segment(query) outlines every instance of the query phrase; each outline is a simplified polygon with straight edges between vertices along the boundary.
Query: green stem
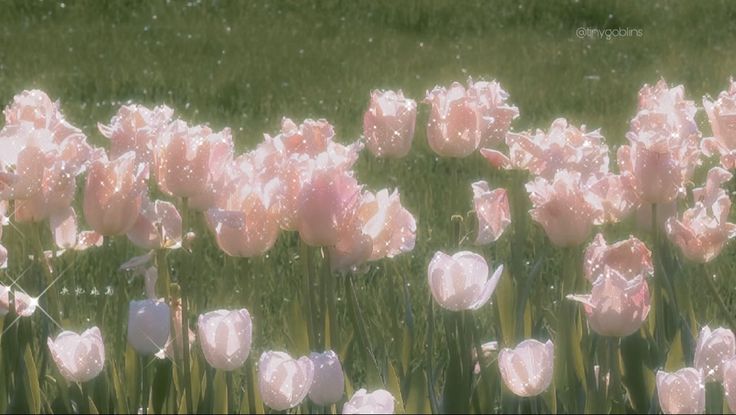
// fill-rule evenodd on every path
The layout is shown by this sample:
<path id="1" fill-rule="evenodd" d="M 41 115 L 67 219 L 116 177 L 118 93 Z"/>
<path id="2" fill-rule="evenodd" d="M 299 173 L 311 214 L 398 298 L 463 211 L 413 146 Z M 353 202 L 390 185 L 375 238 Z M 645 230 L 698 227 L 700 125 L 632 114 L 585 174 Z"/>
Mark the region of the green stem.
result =
<path id="1" fill-rule="evenodd" d="M 307 318 L 309 343 L 311 350 L 316 350 L 317 342 L 317 336 L 315 328 L 315 307 L 313 303 L 313 297 L 312 293 L 313 287 L 313 275 L 311 251 L 306 243 L 300 239 L 300 257 L 303 268 L 304 279 L 305 283 L 305 289 L 304 294 L 307 301 L 308 314 Z"/>
<path id="2" fill-rule="evenodd" d="M 58 291 L 50 287 L 54 284 L 54 277 L 52 273 L 50 261 L 46 257 L 44 251 L 41 238 L 41 224 L 38 223 L 33 226 L 34 236 L 33 234 L 34 257 L 41 269 L 41 271 L 45 278 L 46 286 L 41 288 L 41 292 L 45 291 L 45 295 L 48 300 L 46 310 L 53 319 L 58 322 L 59 320 L 59 306 Z"/>
<path id="3" fill-rule="evenodd" d="M 323 291 L 327 305 L 327 315 L 329 319 L 329 326 L 330 336 L 329 340 L 331 349 L 337 353 L 340 349 L 337 319 L 337 309 L 336 300 L 337 292 L 335 280 L 335 276 L 333 274 L 332 276 L 329 252 L 326 248 L 324 250 L 323 279 L 322 281 Z"/>
<path id="4" fill-rule="evenodd" d="M 188 307 L 187 300 L 185 297 L 184 292 L 182 289 L 180 298 L 181 306 L 181 333 L 183 369 L 184 373 L 184 387 L 186 395 L 186 405 L 185 410 L 188 414 L 194 411 L 193 403 L 192 388 L 191 374 L 190 359 L 189 340 Z"/>

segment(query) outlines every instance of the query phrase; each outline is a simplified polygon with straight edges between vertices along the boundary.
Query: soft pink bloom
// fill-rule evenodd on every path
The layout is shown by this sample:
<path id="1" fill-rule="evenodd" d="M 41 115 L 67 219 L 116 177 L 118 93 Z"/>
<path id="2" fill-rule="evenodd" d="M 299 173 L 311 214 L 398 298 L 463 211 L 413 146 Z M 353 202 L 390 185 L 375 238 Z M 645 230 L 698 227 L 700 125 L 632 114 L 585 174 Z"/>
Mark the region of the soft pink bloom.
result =
<path id="1" fill-rule="evenodd" d="M 555 175 L 553 180 L 549 180 L 539 177 L 525 185 L 533 205 L 530 212 L 532 219 L 540 224 L 553 244 L 560 247 L 576 246 L 584 242 L 591 233 L 593 225 L 600 224 L 603 218 L 603 210 L 600 198 L 596 195 L 589 191 L 588 183 L 583 181 L 580 173 L 560 169 Z"/>
<path id="2" fill-rule="evenodd" d="M 537 130 L 536 132 L 508 133 L 505 138 L 509 149 L 508 157 L 500 151 L 489 149 L 481 149 L 481 153 L 494 167 L 527 170 L 537 176 L 552 179 L 559 170 L 564 169 L 578 172 L 584 177 L 605 174 L 609 169 L 609 150 L 603 137 L 598 130 L 587 132 L 584 125 L 579 128 L 568 124 L 567 119 L 560 118 L 553 121 L 548 132 Z"/>
<path id="3" fill-rule="evenodd" d="M 148 299 L 137 301 L 131 301 L 129 307 L 129 312 L 127 338 L 129 344 L 139 353 L 145 355 L 153 355 L 158 353 L 165 349 L 168 340 L 170 336 L 171 322 L 170 308 L 163 299 Z"/>
<path id="4" fill-rule="evenodd" d="M 722 383 L 724 390 L 725 397 L 728 403 L 728 406 L 731 412 L 736 412 L 736 356 L 724 362 L 722 366 L 723 376 L 723 381 Z"/>
<path id="5" fill-rule="evenodd" d="M 158 141 L 154 155 L 156 175 L 160 189 L 170 195 L 185 198 L 203 198 L 213 191 L 212 186 L 223 173 L 222 169 L 232 157 L 233 147 L 232 137 L 229 128 L 215 134 L 208 126 L 189 126 L 179 119 L 170 124 L 162 133 Z"/>
<path id="6" fill-rule="evenodd" d="M 159 136 L 170 123 L 174 111 L 165 105 L 157 106 L 153 110 L 141 105 L 134 104 L 122 106 L 111 120 L 109 125 L 97 124 L 98 129 L 102 135 L 110 140 L 109 158 L 114 159 L 130 151 L 134 151 L 138 161 L 149 164 L 153 162 L 153 152 L 156 147 L 156 142 Z"/>
<path id="7" fill-rule="evenodd" d="M 327 150 L 329 146 L 333 143 L 334 135 L 334 128 L 329 122 L 323 119 L 316 120 L 308 119 L 304 120 L 302 124 L 298 125 L 288 118 L 282 118 L 281 135 L 277 136 L 286 153 L 293 154 L 305 154 L 313 157 Z"/>
<path id="8" fill-rule="evenodd" d="M 636 332 L 647 318 L 650 308 L 650 299 L 648 285 L 642 274 L 628 279 L 615 269 L 606 267 L 599 275 L 594 276 L 591 295 L 568 295 L 567 299 L 581 302 L 584 306 L 590 328 L 601 336 L 624 337 Z"/>
<path id="9" fill-rule="evenodd" d="M 373 90 L 371 94 L 370 106 L 363 117 L 364 134 L 367 147 L 375 157 L 385 157 L 400 158 L 406 156 L 411 148 L 416 122 L 416 102 L 411 99 L 405 98 L 402 92 Z"/>
<path id="10" fill-rule="evenodd" d="M 129 240 L 135 245 L 141 248 L 148 249 L 177 248 L 181 246 L 182 238 L 182 219 L 176 207 L 171 203 L 166 201 L 158 200 L 154 202 L 150 201 L 148 197 L 144 197 L 138 218 L 133 226 L 127 233 Z"/>
<path id="11" fill-rule="evenodd" d="M 702 263 L 709 262 L 718 255 L 729 240 L 736 236 L 736 225 L 727 221 L 732 203 L 726 192 L 719 186 L 731 179 L 731 174 L 719 167 L 715 167 L 709 171 L 706 186 L 692 190 L 696 201 L 695 206 L 685 211 L 680 219 L 673 217 L 667 220 L 666 225 L 667 234 L 672 242 L 679 246 L 684 256 L 689 260 Z"/>
<path id="12" fill-rule="evenodd" d="M 552 381 L 554 364 L 554 346 L 551 340 L 543 343 L 533 339 L 523 341 L 513 349 L 505 348 L 500 351 L 498 359 L 499 368 L 505 385 L 516 395 L 522 397 L 529 397 L 541 394 L 548 388 Z"/>
<path id="13" fill-rule="evenodd" d="M 664 79 L 660 79 L 654 86 L 644 85 L 639 92 L 638 103 L 638 112 L 631 123 L 632 131 L 638 131 L 642 129 L 648 129 L 649 118 L 663 119 L 665 124 L 672 127 L 680 140 L 697 142 L 701 135 L 694 118 L 697 111 L 694 101 L 686 100 L 684 87 L 680 85 L 670 88 Z"/>
<path id="14" fill-rule="evenodd" d="M 311 353 L 309 357 L 312 360 L 314 368 L 314 377 L 312 385 L 309 392 L 309 399 L 317 405 L 325 407 L 337 403 L 342 399 L 344 392 L 344 375 L 339 357 L 334 351 L 329 350 L 322 353 Z"/>
<path id="15" fill-rule="evenodd" d="M 475 244 L 488 244 L 496 241 L 503 234 L 505 230 L 511 223 L 510 210 L 507 191 L 500 188 L 492 190 L 486 181 L 477 181 L 472 184 L 474 209 L 476 213 L 478 221 L 478 233 Z"/>
<path id="16" fill-rule="evenodd" d="M 618 223 L 631 213 L 638 204 L 637 196 L 627 184 L 621 175 L 608 173 L 590 182 L 589 191 L 599 198 L 604 214 L 604 222 L 611 223 Z"/>
<path id="17" fill-rule="evenodd" d="M 238 310 L 217 310 L 200 315 L 198 319 L 198 331 L 203 353 L 208 363 L 216 369 L 231 371 L 242 367 L 250 352 L 252 341 L 252 322 L 249 312 L 245 309 Z"/>
<path id="18" fill-rule="evenodd" d="M 12 290 L 15 304 L 15 313 L 22 317 L 29 317 L 33 315 L 38 305 L 38 299 L 31 297 L 27 294 L 21 291 L 16 290 Z M 10 296 L 11 288 L 0 284 L 0 317 L 1 317 L 9 313 L 10 309 Z"/>
<path id="19" fill-rule="evenodd" d="M 105 358 L 105 349 L 102 337 L 98 327 L 93 327 L 85 331 L 81 335 L 71 331 L 63 331 L 53 340 L 49 336 L 47 343 L 53 359 L 62 375 L 67 381 L 81 383 L 89 381 L 99 375 L 103 370 Z"/>
<path id="20" fill-rule="evenodd" d="M 666 414 L 700 414 L 705 413 L 705 406 L 706 402 L 705 389 L 701 372 L 693 368 L 684 368 L 672 373 L 669 373 L 659 370 L 656 375 L 657 392 L 661 410 Z"/>
<path id="21" fill-rule="evenodd" d="M 353 394 L 348 402 L 345 403 L 342 409 L 342 414 L 393 414 L 395 409 L 395 398 L 388 391 L 381 389 L 375 390 L 374 392 L 368 393 L 366 389 L 360 389 Z"/>
<path id="22" fill-rule="evenodd" d="M 307 395 L 313 383 L 314 371 L 314 363 L 307 357 L 302 357 L 295 359 L 283 352 L 269 351 L 262 354 L 258 363 L 258 385 L 261 396 L 265 405 L 276 411 L 284 411 L 300 404 Z"/>
<path id="23" fill-rule="evenodd" d="M 481 116 L 480 125 L 481 141 L 480 146 L 492 146 L 497 144 L 503 140 L 510 127 L 512 121 L 519 116 L 519 109 L 515 106 L 507 103 L 509 95 L 497 81 L 480 81 L 474 82 L 469 78 L 468 83 L 467 95 L 477 103 L 477 107 Z"/>
<path id="24" fill-rule="evenodd" d="M 710 123 L 713 136 L 704 138 L 701 142 L 701 148 L 704 154 L 710 156 L 716 154 L 720 155 L 720 161 L 724 168 L 731 169 L 736 168 L 736 82 L 732 78 L 729 82 L 729 89 L 720 93 L 717 100 L 713 101 L 708 98 L 703 98 L 703 105 L 708 117 Z"/>
<path id="25" fill-rule="evenodd" d="M 625 240 L 608 245 L 604 238 L 603 234 L 598 233 L 586 249 L 584 255 L 584 276 L 592 283 L 597 276 L 601 275 L 606 267 L 614 269 L 622 276 L 627 279 L 632 279 L 639 275 L 652 275 L 654 271 L 651 252 L 642 241 L 632 236 Z"/>
<path id="26" fill-rule="evenodd" d="M 482 256 L 468 251 L 461 251 L 451 256 L 439 251 L 433 257 L 428 267 L 428 281 L 434 299 L 442 307 L 452 311 L 477 310 L 488 302 L 498 283 L 503 272 L 503 265 L 499 266 L 489 279 L 489 266 Z"/>
<path id="27" fill-rule="evenodd" d="M 431 110 L 427 128 L 427 136 L 429 145 L 434 152 L 441 156 L 462 158 L 472 154 L 478 147 L 482 138 L 483 113 L 477 100 L 467 94 L 466 89 L 459 83 L 455 82 L 447 89 L 443 87 L 436 87 L 427 93 L 425 102 L 431 105 Z"/>
<path id="28" fill-rule="evenodd" d="M 147 189 L 148 168 L 145 164 L 136 162 L 136 158 L 134 152 L 129 152 L 109 162 L 104 157 L 94 161 L 90 167 L 85 188 L 83 205 L 86 222 L 97 232 L 106 236 L 125 234 L 133 227 L 138 218 L 144 194 Z"/>
<path id="29" fill-rule="evenodd" d="M 694 358 L 694 367 L 703 374 L 705 382 L 724 381 L 724 375 L 723 366 L 725 362 L 736 356 L 736 339 L 732 330 L 721 327 L 711 330 L 707 325 L 702 328 L 698 337 Z"/>

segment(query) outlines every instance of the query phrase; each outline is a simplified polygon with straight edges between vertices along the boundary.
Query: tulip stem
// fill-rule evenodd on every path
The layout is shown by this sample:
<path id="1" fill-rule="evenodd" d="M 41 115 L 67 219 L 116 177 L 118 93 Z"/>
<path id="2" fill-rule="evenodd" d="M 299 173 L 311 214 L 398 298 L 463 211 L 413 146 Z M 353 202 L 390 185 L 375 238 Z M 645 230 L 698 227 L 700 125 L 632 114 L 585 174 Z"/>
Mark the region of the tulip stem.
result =
<path id="1" fill-rule="evenodd" d="M 367 328 L 358 304 L 358 298 L 355 291 L 354 283 L 350 275 L 346 275 L 346 280 L 350 297 L 347 302 L 355 330 L 358 332 L 360 342 L 362 346 L 367 352 L 376 368 L 383 381 L 383 374 L 373 351 L 367 332 Z"/>
<path id="2" fill-rule="evenodd" d="M 323 288 L 323 293 L 325 294 L 327 305 L 327 315 L 329 319 L 329 326 L 330 336 L 329 340 L 331 349 L 336 352 L 340 350 L 337 319 L 336 298 L 336 290 L 335 277 L 332 275 L 329 251 L 324 248 L 323 278 L 322 282 Z"/>
<path id="3" fill-rule="evenodd" d="M 189 327 L 187 315 L 188 312 L 187 301 L 182 289 L 180 294 L 181 310 L 181 332 L 182 354 L 184 377 L 184 387 L 186 395 L 186 405 L 185 412 L 189 413 L 194 412 L 192 392 L 189 343 Z M 176 348 L 175 340 L 173 347 Z"/>
<path id="4" fill-rule="evenodd" d="M 46 257 L 42 244 L 41 233 L 41 224 L 38 223 L 33 226 L 34 233 L 33 237 L 34 255 L 35 259 L 38 263 L 45 278 L 45 287 L 42 286 L 41 292 L 46 292 L 48 300 L 47 303 L 47 312 L 55 322 L 59 320 L 59 311 L 58 307 L 59 303 L 58 298 L 58 291 L 50 288 L 54 283 L 54 277 L 52 271 L 51 264 Z"/>
<path id="5" fill-rule="evenodd" d="M 706 273 L 705 278 L 706 284 L 711 292 L 723 314 L 726 320 L 730 326 L 732 330 L 736 330 L 736 320 L 718 291 L 718 289 L 715 285 L 711 276 Z"/>
<path id="6" fill-rule="evenodd" d="M 313 276 L 311 252 L 308 245 L 304 241 L 300 239 L 300 257 L 303 269 L 305 284 L 305 290 L 304 295 L 306 296 L 308 312 L 307 318 L 309 343 L 311 350 L 316 350 L 317 342 L 317 336 L 315 330 L 315 308 L 313 302 L 313 297 L 312 293 L 313 289 Z"/>

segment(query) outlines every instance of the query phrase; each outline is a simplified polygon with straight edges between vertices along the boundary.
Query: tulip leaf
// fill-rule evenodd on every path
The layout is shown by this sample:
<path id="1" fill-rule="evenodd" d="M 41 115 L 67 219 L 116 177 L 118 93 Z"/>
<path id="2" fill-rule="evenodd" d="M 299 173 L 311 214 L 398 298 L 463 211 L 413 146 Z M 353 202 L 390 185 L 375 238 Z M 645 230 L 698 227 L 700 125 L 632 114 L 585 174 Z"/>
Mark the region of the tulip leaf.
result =
<path id="1" fill-rule="evenodd" d="M 99 412 L 93 401 L 90 397 L 87 397 L 88 403 L 88 413 L 96 415 L 97 414 L 99 414 Z"/>
<path id="2" fill-rule="evenodd" d="M 116 364 L 112 364 L 112 369 L 111 369 L 113 381 L 113 388 L 115 399 L 115 413 L 129 413 L 130 411 L 127 404 L 126 399 L 125 401 L 126 392 L 123 388 L 119 373 Z"/>
<path id="3" fill-rule="evenodd" d="M 152 386 L 152 398 L 151 400 L 153 409 L 155 413 L 162 413 L 169 394 L 170 387 L 172 382 L 172 364 L 167 358 L 166 360 L 156 361 L 157 367 Z"/>
<path id="4" fill-rule="evenodd" d="M 41 409 L 41 396 L 38 373 L 31 349 L 30 344 L 25 347 L 23 358 L 25 373 L 24 373 L 27 403 L 29 412 L 32 413 L 39 413 Z"/>
<path id="5" fill-rule="evenodd" d="M 665 364 L 665 371 L 671 372 L 679 369 L 684 367 L 684 357 L 681 338 L 681 332 L 682 331 L 678 330 L 668 352 L 667 357 Z"/>
<path id="6" fill-rule="evenodd" d="M 128 408 L 138 408 L 140 401 L 140 388 L 141 380 L 140 376 L 139 359 L 134 349 L 128 343 L 125 354 L 124 363 L 126 392 L 123 396 L 128 396 Z M 142 393 L 147 394 L 148 390 Z"/>
<path id="7" fill-rule="evenodd" d="M 395 409 L 397 414 L 404 414 L 404 400 L 401 392 L 400 381 L 395 368 L 393 364 L 389 364 L 388 366 L 387 387 L 388 391 L 395 397 L 396 403 Z"/>
<path id="8" fill-rule="evenodd" d="M 291 343 L 291 350 L 298 355 L 305 355 L 310 352 L 308 326 L 305 315 L 302 311 L 303 307 L 296 301 L 292 301 L 289 307 L 289 316 L 287 321 L 288 333 L 289 339 Z"/>
<path id="9" fill-rule="evenodd" d="M 201 377 L 201 373 L 199 359 L 193 357 L 190 360 L 190 377 L 192 398 L 192 402 L 193 408 L 190 408 L 190 411 L 194 412 L 199 404 L 200 395 Z"/>
<path id="10" fill-rule="evenodd" d="M 410 329 L 406 323 L 403 328 L 402 342 L 402 346 L 401 363 L 403 373 L 406 374 L 409 372 L 409 368 L 411 357 L 411 352 L 413 347 L 412 334 Z"/>
<path id="11" fill-rule="evenodd" d="M 502 276 L 498 283 L 496 299 L 500 320 L 503 343 L 507 345 L 515 344 L 515 342 L 514 297 L 514 282 L 512 278 Z"/>
<path id="12" fill-rule="evenodd" d="M 225 372 L 221 370 L 216 370 L 213 383 L 213 413 L 218 413 L 223 414 L 228 413 L 228 392 Z"/>
<path id="13" fill-rule="evenodd" d="M 429 400 L 426 378 L 424 371 L 420 368 L 416 368 L 411 374 L 409 390 L 405 400 L 406 413 L 422 414 L 431 413 L 431 404 Z"/>

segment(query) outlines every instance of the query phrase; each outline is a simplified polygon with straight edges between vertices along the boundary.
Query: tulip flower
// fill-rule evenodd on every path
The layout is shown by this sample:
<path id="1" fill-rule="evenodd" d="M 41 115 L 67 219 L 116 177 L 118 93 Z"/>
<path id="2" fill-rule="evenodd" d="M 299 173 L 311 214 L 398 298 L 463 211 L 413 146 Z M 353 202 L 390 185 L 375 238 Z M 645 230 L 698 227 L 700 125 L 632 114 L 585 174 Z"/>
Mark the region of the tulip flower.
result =
<path id="1" fill-rule="evenodd" d="M 177 248 L 181 246 L 182 240 L 182 219 L 177 209 L 172 203 L 164 201 L 158 200 L 154 202 L 150 201 L 148 197 L 144 197 L 142 202 L 141 209 L 138 218 L 133 226 L 127 233 L 128 239 L 135 245 L 144 249 L 150 249 Z"/>
<path id="2" fill-rule="evenodd" d="M 649 122 L 654 118 L 673 128 L 678 139 L 694 142 L 698 141 L 701 135 L 695 120 L 697 109 L 694 102 L 685 99 L 685 88 L 681 85 L 670 88 L 665 80 L 661 79 L 654 86 L 644 85 L 639 92 L 638 101 L 638 112 L 631 124 L 632 130 L 636 132 L 650 127 Z"/>
<path id="3" fill-rule="evenodd" d="M 162 300 L 147 299 L 139 301 L 131 301 L 129 307 L 128 330 L 128 343 L 139 353 L 145 355 L 152 355 L 164 350 L 170 335 L 171 323 L 170 307 Z"/>
<path id="4" fill-rule="evenodd" d="M 703 106 L 708 117 L 710 123 L 713 136 L 704 138 L 701 142 L 701 149 L 705 155 L 709 156 L 717 154 L 720 156 L 720 161 L 722 166 L 727 169 L 732 169 L 736 168 L 736 82 L 731 78 L 729 82 L 729 89 L 720 93 L 717 100 L 713 101 L 708 98 L 703 98 Z"/>
<path id="5" fill-rule="evenodd" d="M 590 192 L 598 198 L 602 207 L 604 216 L 603 221 L 607 223 L 617 223 L 621 221 L 633 211 L 637 207 L 638 203 L 637 196 L 626 183 L 622 176 L 617 174 L 607 173 L 591 181 L 588 188 Z M 651 214 L 651 207 L 648 212 Z M 661 207 L 666 205 L 657 205 Z"/>
<path id="6" fill-rule="evenodd" d="M 373 90 L 371 94 L 370 108 L 365 113 L 363 121 L 366 144 L 371 153 L 377 157 L 385 157 L 400 158 L 406 156 L 410 150 L 414 134 L 416 119 L 416 101 L 405 98 L 402 92 L 385 91 Z"/>
<path id="7" fill-rule="evenodd" d="M 250 352 L 252 340 L 252 322 L 249 312 L 245 309 L 231 311 L 227 310 L 218 310 L 200 315 L 198 319 L 198 331 L 202 350 L 206 360 L 212 367 L 222 370 L 231 371 L 242 367 Z"/>
<path id="8" fill-rule="evenodd" d="M 147 165 L 136 162 L 135 153 L 129 152 L 109 162 L 104 157 L 93 162 L 88 173 L 84 194 L 83 208 L 87 223 L 97 232 L 105 236 L 112 236 L 126 233 L 136 224 L 143 200 L 143 196 L 147 189 L 146 184 L 148 173 Z"/>
<path id="9" fill-rule="evenodd" d="M 507 192 L 505 189 L 497 189 L 491 190 L 487 182 L 483 181 L 472 182 L 474 208 L 478 219 L 478 233 L 475 244 L 487 244 L 497 241 L 511 222 L 510 211 Z"/>
<path id="10" fill-rule="evenodd" d="M 307 395 L 313 383 L 314 371 L 314 365 L 308 357 L 301 357 L 295 360 L 285 352 L 268 351 L 261 355 L 258 365 L 258 385 L 261 396 L 265 405 L 276 411 L 284 411 L 300 404 Z"/>
<path id="11" fill-rule="evenodd" d="M 620 275 L 628 280 L 632 279 L 639 275 L 653 275 L 654 270 L 652 260 L 652 253 L 643 242 L 632 236 L 625 240 L 609 245 L 605 240 L 603 234 L 599 233 L 587 247 L 584 254 L 584 275 L 590 282 L 594 282 L 594 278 L 602 274 L 606 267 L 616 270 Z"/>
<path id="12" fill-rule="evenodd" d="M 314 368 L 314 378 L 309 393 L 310 400 L 319 406 L 328 406 L 338 402 L 342 399 L 344 391 L 344 375 L 339 358 L 334 351 L 330 350 L 322 353 L 311 353 L 309 357 L 313 364 Z"/>
<path id="13" fill-rule="evenodd" d="M 298 125 L 288 118 L 282 118 L 281 133 L 279 136 L 279 141 L 287 153 L 305 154 L 314 157 L 326 151 L 333 143 L 334 135 L 334 128 L 329 122 L 323 119 L 317 120 L 308 119 L 304 120 L 302 124 Z"/>
<path id="14" fill-rule="evenodd" d="M 130 151 L 135 152 L 137 161 L 150 165 L 153 161 L 153 150 L 157 145 L 156 141 L 169 124 L 173 115 L 173 110 L 165 105 L 157 106 L 152 110 L 140 105 L 123 105 L 111 120 L 110 125 L 97 124 L 98 129 L 102 135 L 110 140 L 109 157 L 114 159 Z"/>
<path id="15" fill-rule="evenodd" d="M 342 414 L 393 414 L 395 407 L 395 399 L 388 391 L 381 389 L 376 390 L 368 394 L 366 389 L 360 389 L 353 394 L 349 401 L 345 403 L 342 410 Z"/>
<path id="16" fill-rule="evenodd" d="M 481 128 L 485 126 L 482 122 L 483 113 L 477 101 L 467 95 L 464 87 L 455 81 L 449 89 L 442 87 L 436 87 L 427 93 L 425 102 L 431 105 L 430 117 L 427 127 L 427 136 L 429 145 L 434 152 L 443 157 L 450 157 L 463 158 L 473 153 L 479 146 L 482 136 Z"/>
<path id="17" fill-rule="evenodd" d="M 23 292 L 16 290 L 12 290 L 15 304 L 15 310 L 16 314 L 22 317 L 29 317 L 33 315 L 38 305 L 38 298 L 34 298 Z M 10 310 L 10 296 L 11 288 L 0 284 L 0 317 L 7 315 Z"/>
<path id="18" fill-rule="evenodd" d="M 706 186 L 692 190 L 696 201 L 695 206 L 685 211 L 681 220 L 674 217 L 667 220 L 666 225 L 667 234 L 674 243 L 679 246 L 684 256 L 691 261 L 702 263 L 709 262 L 719 254 L 728 241 L 736 236 L 736 224 L 728 222 L 728 218 L 731 206 L 731 201 L 727 194 L 718 186 L 731 179 L 731 174 L 719 167 L 715 167 L 709 171 Z"/>
<path id="19" fill-rule="evenodd" d="M 467 95 L 477 103 L 481 118 L 480 125 L 481 141 L 480 145 L 485 146 L 491 146 L 496 144 L 503 140 L 510 127 L 512 121 L 519 116 L 519 111 L 517 107 L 507 103 L 509 95 L 501 86 L 497 81 L 480 81 L 474 82 L 469 78 L 468 83 Z"/>
<path id="20" fill-rule="evenodd" d="M 588 185 L 581 177 L 580 173 L 563 170 L 559 170 L 551 181 L 540 177 L 526 184 L 526 188 L 534 207 L 530 212 L 532 219 L 541 225 L 550 240 L 555 246 L 562 247 L 576 246 L 582 243 L 588 238 L 594 224 L 600 224 L 603 219 L 603 210 L 600 198 L 588 190 Z"/>
<path id="21" fill-rule="evenodd" d="M 361 204 L 358 211 L 358 215 L 361 221 L 363 233 L 370 237 L 372 244 L 372 252 L 369 260 L 377 260 L 383 258 L 392 258 L 399 254 L 413 250 L 416 238 L 416 222 L 412 214 L 401 205 L 400 196 L 397 189 L 390 193 L 386 188 L 374 193 L 368 192 L 364 193 Z"/>
<path id="22" fill-rule="evenodd" d="M 657 392 L 661 410 L 666 414 L 700 414 L 705 413 L 705 387 L 703 382 L 702 375 L 699 371 L 693 368 L 684 368 L 673 373 L 669 373 L 659 370 L 656 375 Z"/>
<path id="23" fill-rule="evenodd" d="M 466 251 L 461 251 L 451 256 L 439 251 L 433 257 L 428 268 L 428 278 L 430 289 L 435 300 L 442 307 L 452 311 L 475 310 L 486 304 L 495 290 L 503 271 L 503 265 L 499 266 L 490 278 L 488 278 L 489 268 L 484 258 L 477 254 Z"/>
<path id="24" fill-rule="evenodd" d="M 582 302 L 588 318 L 588 322 L 591 329 L 602 336 L 621 337 L 627 336 L 637 331 L 646 319 L 650 309 L 650 302 L 648 285 L 642 274 L 632 278 L 627 278 L 615 269 L 606 266 L 602 273 L 594 277 L 591 295 L 568 295 L 567 299 Z"/>
<path id="25" fill-rule="evenodd" d="M 722 383 L 729 408 L 732 413 L 736 412 L 736 357 L 725 361 L 722 366 L 723 379 Z"/>
<path id="26" fill-rule="evenodd" d="M 522 397 L 529 397 L 539 395 L 548 388 L 552 380 L 554 364 L 554 345 L 550 339 L 544 344 L 532 338 L 521 342 L 513 349 L 505 348 L 500 351 L 498 359 L 499 368 L 505 385 L 516 395 Z"/>
<path id="27" fill-rule="evenodd" d="M 724 381 L 724 374 L 723 367 L 724 363 L 736 356 L 736 339 L 733 332 L 729 329 L 721 327 L 711 331 L 710 327 L 706 326 L 701 329 L 697 342 L 694 359 L 694 367 L 702 373 L 704 377 L 704 382 L 720 381 Z"/>
<path id="28" fill-rule="evenodd" d="M 84 331 L 81 335 L 71 331 L 63 331 L 53 340 L 49 336 L 47 343 L 53 359 L 62 375 L 67 381 L 81 383 L 86 382 L 96 377 L 102 372 L 105 359 L 105 349 L 102 337 L 98 326 Z"/>
<path id="29" fill-rule="evenodd" d="M 511 133 L 506 134 L 506 142 L 509 148 L 509 155 L 507 156 L 499 151 L 490 149 L 481 149 L 481 154 L 496 168 L 527 170 L 533 174 L 551 180 L 558 171 L 564 169 L 580 173 L 584 177 L 595 176 L 608 173 L 609 157 L 609 150 L 602 135 L 596 130 L 587 133 L 584 125 L 579 128 L 569 125 L 566 119 L 560 118 L 553 121 L 547 133 L 539 129 L 535 132 Z"/>

